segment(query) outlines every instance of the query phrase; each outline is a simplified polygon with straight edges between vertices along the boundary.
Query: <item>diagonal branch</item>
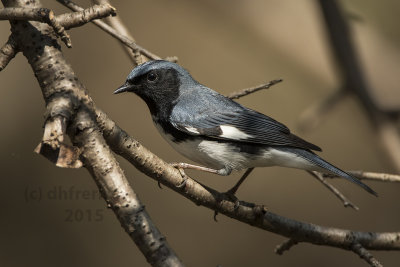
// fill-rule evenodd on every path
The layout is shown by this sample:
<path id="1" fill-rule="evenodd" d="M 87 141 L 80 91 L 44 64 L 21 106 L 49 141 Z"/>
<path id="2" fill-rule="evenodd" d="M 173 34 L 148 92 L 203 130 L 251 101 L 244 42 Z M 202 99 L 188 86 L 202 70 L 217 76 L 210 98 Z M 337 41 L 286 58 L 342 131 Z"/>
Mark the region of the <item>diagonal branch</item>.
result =
<path id="1" fill-rule="evenodd" d="M 370 266 L 375 267 L 383 267 L 383 265 L 376 259 L 375 259 L 371 253 L 358 243 L 356 243 L 352 245 L 351 248 L 352 251 L 360 256 L 360 258 L 364 259 Z"/>
<path id="2" fill-rule="evenodd" d="M 287 251 L 293 247 L 294 246 L 298 244 L 299 243 L 295 240 L 293 239 L 289 239 L 279 245 L 275 248 L 275 253 L 279 255 L 281 255 L 286 251 Z"/>
<path id="3" fill-rule="evenodd" d="M 139 247 L 149 263 L 153 266 L 184 266 L 180 260 L 152 221 L 141 202 L 127 180 L 123 172 L 111 151 L 106 144 L 102 135 L 89 111 L 84 108 L 78 112 L 75 120 L 72 125 L 72 131 L 71 138 L 75 144 L 82 149 L 82 156 L 86 167 L 93 177 L 109 207 L 114 211 L 124 229 Z"/>
<path id="4" fill-rule="evenodd" d="M 43 141 L 54 150 L 63 141 L 66 127 L 71 138 L 80 151 L 86 168 L 90 171 L 105 199 L 110 205 L 124 228 L 150 263 L 154 266 L 179 266 L 183 265 L 163 236 L 151 220 L 147 212 L 143 209 L 143 205 L 127 181 L 117 162 L 105 142 L 95 123 L 93 110 L 94 105 L 86 90 L 77 78 L 71 67 L 66 61 L 62 54 L 58 45 L 54 44 L 54 37 L 47 24 L 33 22 L 11 23 L 11 28 L 18 46 L 28 60 L 39 83 L 48 110 Z M 27 1 L 19 0 L 2 0 L 5 6 L 25 6 Z M 36 8 L 40 8 L 39 1 L 32 0 L 28 3 Z M 29 45 L 33 42 L 37 43 L 35 47 Z M 39 53 L 41 60 L 36 60 Z"/>
<path id="5" fill-rule="evenodd" d="M 96 109 L 98 123 L 108 144 L 112 150 L 126 159 L 130 162 L 139 170 L 148 176 L 166 186 L 190 200 L 197 205 L 201 205 L 223 214 L 229 217 L 261 229 L 268 231 L 302 242 L 312 243 L 312 244 L 336 247 L 348 250 L 353 243 L 357 242 L 367 249 L 380 250 L 400 250 L 400 232 L 382 233 L 361 232 L 329 227 L 325 227 L 286 218 L 268 211 L 263 205 L 258 205 L 242 201 L 240 206 L 236 210 L 234 201 L 213 189 L 203 185 L 191 179 L 187 180 L 186 186 L 183 189 L 176 186 L 182 183 L 183 179 L 178 170 L 172 167 L 147 149 L 136 140 L 131 137 L 111 120 L 102 110 Z"/>
<path id="6" fill-rule="evenodd" d="M 332 185 L 328 183 L 325 179 L 323 174 L 315 171 L 306 171 L 315 178 L 331 191 L 333 194 L 343 202 L 344 207 L 351 207 L 356 210 L 359 210 L 359 208 L 354 204 L 336 188 Z"/>
<path id="7" fill-rule="evenodd" d="M 161 59 L 160 57 L 152 53 L 146 49 L 138 45 L 132 40 L 126 36 L 123 35 L 118 33 L 118 31 L 113 28 L 105 23 L 104 22 L 95 20 L 96 21 L 92 21 L 94 24 L 112 36 L 117 39 L 125 45 L 132 49 L 132 51 L 137 52 L 139 52 L 148 58 L 153 60 L 157 59 Z M 56 0 L 60 3 L 64 5 L 74 11 L 81 11 L 84 9 L 82 8 L 71 1 L 67 0 Z"/>
<path id="8" fill-rule="evenodd" d="M 62 14 L 57 16 L 56 19 L 65 29 L 68 29 L 81 26 L 89 22 L 92 22 L 93 20 L 105 18 L 111 16 L 116 16 L 116 9 L 107 3 L 102 5 L 94 5 L 88 8 L 80 10 L 75 12 Z"/>
<path id="9" fill-rule="evenodd" d="M 9 38 L 5 44 L 0 48 L 0 70 L 1 72 L 16 55 L 19 51 L 12 35 L 12 33 L 9 37 Z"/>
<path id="10" fill-rule="evenodd" d="M 244 96 L 251 94 L 263 89 L 268 89 L 272 86 L 283 81 L 282 79 L 277 79 L 275 80 L 271 80 L 270 82 L 253 87 L 243 89 L 239 91 L 231 93 L 232 94 L 227 95 L 227 97 L 233 99 L 237 99 Z"/>
<path id="11" fill-rule="evenodd" d="M 113 16 L 115 17 L 110 17 L 106 18 L 106 22 L 120 34 L 125 36 L 129 38 L 132 42 L 136 42 L 135 41 L 132 35 L 122 21 L 119 16 Z M 124 46 L 121 42 L 122 47 L 129 57 L 134 65 L 135 66 L 140 64 L 139 61 L 142 61 L 141 56 L 136 53 L 131 49 L 125 45 Z M 94 0 L 93 2 L 97 4 L 110 4 L 108 0 Z"/>

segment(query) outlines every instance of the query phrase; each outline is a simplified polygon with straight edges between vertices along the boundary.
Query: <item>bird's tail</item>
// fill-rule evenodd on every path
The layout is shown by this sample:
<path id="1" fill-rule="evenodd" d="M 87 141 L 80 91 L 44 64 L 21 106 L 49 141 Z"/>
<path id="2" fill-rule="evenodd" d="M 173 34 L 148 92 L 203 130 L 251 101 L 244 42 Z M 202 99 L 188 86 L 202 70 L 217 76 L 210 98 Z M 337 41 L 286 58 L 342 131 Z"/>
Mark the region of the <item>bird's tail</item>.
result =
<path id="1" fill-rule="evenodd" d="M 291 152 L 296 154 L 304 159 L 321 168 L 328 171 L 330 173 L 337 175 L 346 179 L 360 186 L 365 190 L 370 193 L 376 196 L 378 196 L 378 195 L 375 191 L 365 184 L 358 179 L 354 177 L 348 173 L 340 169 L 329 163 L 317 155 L 310 151 L 304 150 L 305 149 L 292 148 L 288 148 Z"/>

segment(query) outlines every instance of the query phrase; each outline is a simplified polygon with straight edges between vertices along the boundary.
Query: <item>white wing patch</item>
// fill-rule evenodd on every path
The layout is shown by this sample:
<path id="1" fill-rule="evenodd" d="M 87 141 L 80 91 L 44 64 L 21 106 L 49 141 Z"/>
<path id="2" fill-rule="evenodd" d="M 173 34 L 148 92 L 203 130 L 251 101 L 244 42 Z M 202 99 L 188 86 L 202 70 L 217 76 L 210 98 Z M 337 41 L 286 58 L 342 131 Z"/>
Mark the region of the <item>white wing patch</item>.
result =
<path id="1" fill-rule="evenodd" d="M 227 125 L 221 125 L 220 128 L 222 132 L 222 134 L 220 134 L 220 138 L 221 137 L 229 139 L 240 140 L 247 139 L 252 137 L 251 135 L 247 134 L 233 126 Z"/>
<path id="2" fill-rule="evenodd" d="M 186 130 L 190 132 L 195 134 L 199 134 L 199 132 L 196 128 L 187 126 L 188 127 L 185 127 Z"/>

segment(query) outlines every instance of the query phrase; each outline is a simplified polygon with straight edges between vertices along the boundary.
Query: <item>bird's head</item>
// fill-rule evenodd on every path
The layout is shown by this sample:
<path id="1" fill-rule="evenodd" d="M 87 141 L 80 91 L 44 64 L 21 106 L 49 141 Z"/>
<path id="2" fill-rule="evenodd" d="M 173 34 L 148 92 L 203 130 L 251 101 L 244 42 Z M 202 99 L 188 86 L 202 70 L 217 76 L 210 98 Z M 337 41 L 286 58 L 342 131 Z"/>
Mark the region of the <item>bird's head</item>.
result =
<path id="1" fill-rule="evenodd" d="M 197 83 L 192 78 L 188 72 L 177 64 L 168 61 L 160 60 L 152 60 L 154 61 L 149 61 L 134 68 L 128 76 L 126 82 L 115 91 L 114 94 L 118 94 L 124 92 L 133 92 L 142 98 L 148 105 L 150 109 L 156 108 L 160 105 L 170 103 L 177 99 L 182 92 L 183 88 L 187 88 L 187 86 L 180 86 L 183 84 Z"/>

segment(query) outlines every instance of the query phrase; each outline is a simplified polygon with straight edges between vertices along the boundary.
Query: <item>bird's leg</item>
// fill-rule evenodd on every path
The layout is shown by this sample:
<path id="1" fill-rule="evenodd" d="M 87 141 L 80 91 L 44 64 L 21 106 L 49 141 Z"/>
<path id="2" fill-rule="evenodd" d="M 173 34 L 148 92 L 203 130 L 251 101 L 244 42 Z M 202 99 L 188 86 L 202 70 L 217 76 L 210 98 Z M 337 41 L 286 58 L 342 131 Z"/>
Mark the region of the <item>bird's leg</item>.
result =
<path id="1" fill-rule="evenodd" d="M 234 208 L 234 210 L 237 210 L 239 208 L 240 202 L 236 196 L 235 195 L 235 194 L 240 186 L 249 175 L 254 169 L 254 167 L 252 168 L 248 168 L 236 184 L 230 189 L 224 193 L 228 198 L 234 201 L 235 201 Z M 216 211 L 214 211 L 214 221 L 218 222 L 217 221 L 217 218 L 218 212 Z"/>
<path id="2" fill-rule="evenodd" d="M 170 165 L 178 169 L 180 173 L 184 180 L 181 184 L 176 187 L 180 188 L 185 186 L 188 178 L 183 169 L 191 169 L 203 171 L 215 174 L 226 176 L 230 174 L 232 170 L 228 167 L 225 167 L 219 170 L 206 167 L 202 166 L 195 165 L 187 163 L 171 163 Z"/>
<path id="3" fill-rule="evenodd" d="M 234 186 L 230 189 L 223 194 L 225 194 L 230 198 L 235 201 L 234 209 L 236 210 L 239 206 L 240 202 L 239 201 L 235 195 L 240 186 L 249 175 L 254 169 L 255 168 L 248 168 L 246 171 Z"/>
<path id="4" fill-rule="evenodd" d="M 171 166 L 176 168 L 179 169 L 191 169 L 203 171 L 215 174 L 224 175 L 228 175 L 230 172 L 226 174 L 224 174 L 228 171 L 225 171 L 225 169 L 218 170 L 202 166 L 195 165 L 187 163 L 171 163 Z"/>

